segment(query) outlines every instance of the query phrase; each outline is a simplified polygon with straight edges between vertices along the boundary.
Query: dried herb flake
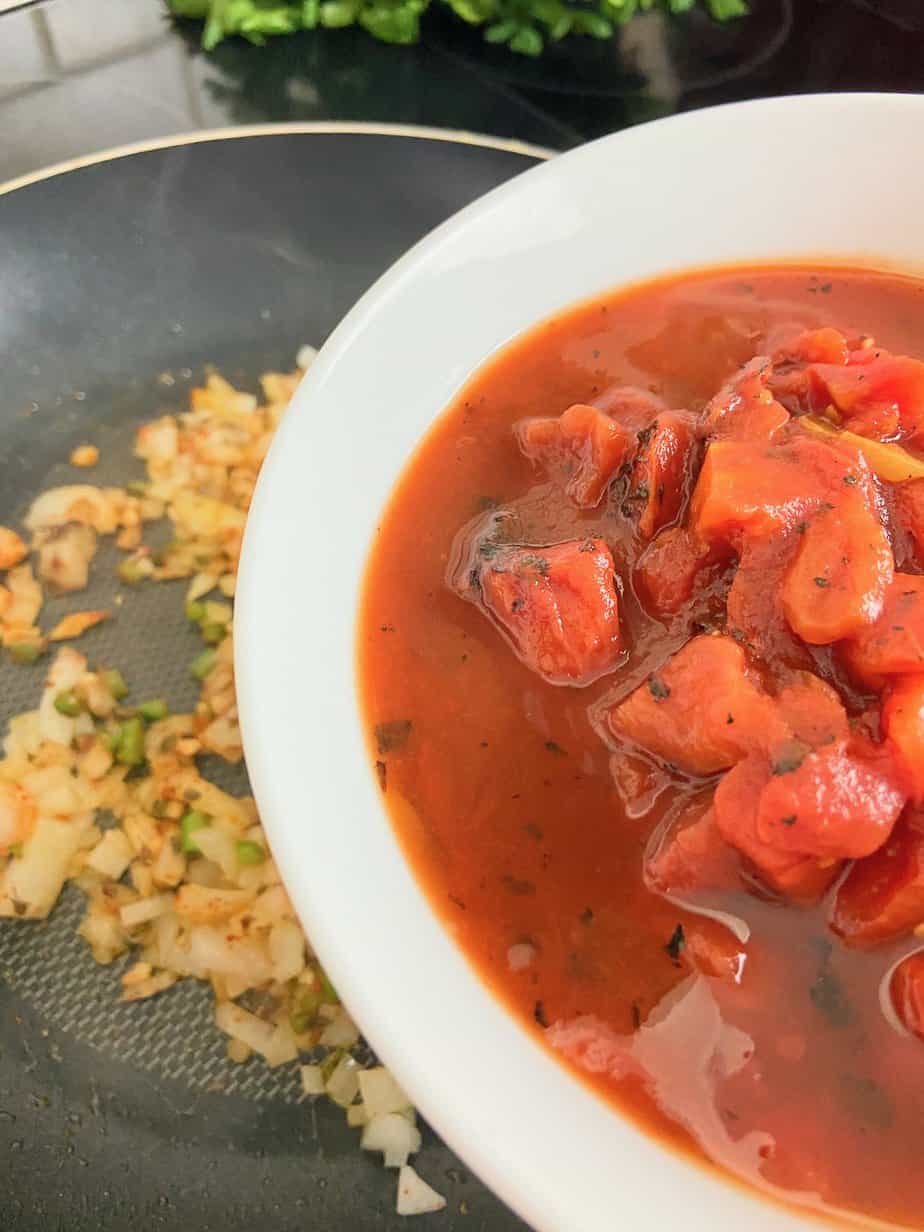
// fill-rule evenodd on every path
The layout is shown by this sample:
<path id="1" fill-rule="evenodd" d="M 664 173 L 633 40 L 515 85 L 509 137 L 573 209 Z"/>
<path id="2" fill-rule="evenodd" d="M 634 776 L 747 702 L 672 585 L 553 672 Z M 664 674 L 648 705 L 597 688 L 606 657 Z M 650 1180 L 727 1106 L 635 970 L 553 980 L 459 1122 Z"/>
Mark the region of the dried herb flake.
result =
<path id="1" fill-rule="evenodd" d="M 383 755 L 392 752 L 400 751 L 406 746 L 412 730 L 412 722 L 408 719 L 399 719 L 384 722 L 376 725 L 374 729 L 374 734 L 378 753 Z"/>
<path id="2" fill-rule="evenodd" d="M 681 953 L 686 944 L 684 930 L 682 924 L 678 923 L 675 928 L 668 943 L 665 947 L 666 952 L 675 963 L 679 962 Z"/>

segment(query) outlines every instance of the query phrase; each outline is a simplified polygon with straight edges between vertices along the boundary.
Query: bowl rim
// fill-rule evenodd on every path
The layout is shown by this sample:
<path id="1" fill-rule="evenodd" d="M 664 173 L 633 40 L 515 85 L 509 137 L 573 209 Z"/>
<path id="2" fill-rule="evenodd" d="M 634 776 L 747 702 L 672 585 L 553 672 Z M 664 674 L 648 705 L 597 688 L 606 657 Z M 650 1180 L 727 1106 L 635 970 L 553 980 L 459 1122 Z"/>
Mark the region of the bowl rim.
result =
<path id="1" fill-rule="evenodd" d="M 466 207 L 411 248 L 361 298 L 328 339 L 295 397 L 296 413 L 285 420 L 263 468 L 246 531 L 238 592 L 235 657 L 245 751 L 258 806 L 292 901 L 320 955 L 376 1048 L 437 1131 L 515 1211 L 535 1228 L 589 1232 L 610 1227 L 617 1193 L 628 1201 L 637 1229 L 661 1228 L 671 1211 L 661 1205 L 651 1218 L 640 1193 L 618 1193 L 611 1151 L 616 1138 L 638 1168 L 656 1178 L 672 1162 L 662 1201 L 686 1214 L 689 1229 L 713 1228 L 716 1209 L 723 1218 L 741 1218 L 753 1232 L 790 1232 L 818 1219 L 817 1212 L 766 1201 L 748 1187 L 666 1147 L 617 1113 L 544 1052 L 481 980 L 452 941 L 409 870 L 374 789 L 367 757 L 363 769 L 367 789 L 355 787 L 378 819 L 362 837 L 373 845 L 360 855 L 347 839 L 322 840 L 324 855 L 337 851 L 337 873 L 383 858 L 395 882 L 389 903 L 426 929 L 430 958 L 440 962 L 441 993 L 463 989 L 474 998 L 479 1028 L 490 1032 L 495 1047 L 516 1046 L 522 1055 L 507 1055 L 509 1074 L 482 1053 L 477 1059 L 490 1070 L 485 1076 L 445 1040 L 425 1042 L 460 1070 L 460 1077 L 447 1079 L 435 1056 L 409 1056 L 424 1021 L 453 1029 L 433 1008 L 421 1015 L 416 1029 L 393 1004 L 375 1003 L 374 985 L 385 986 L 368 957 L 345 952 L 338 934 L 336 895 L 324 877 L 302 867 L 306 837 L 292 821 L 295 795 L 281 786 L 294 771 L 283 755 L 297 753 L 288 724 L 303 722 L 291 707 L 282 716 L 273 712 L 285 679 L 277 650 L 267 648 L 279 615 L 277 589 L 286 579 L 272 541 L 304 483 L 294 472 L 295 419 L 310 400 L 322 405 L 357 340 L 452 242 L 489 215 L 496 216 L 519 198 L 591 165 L 606 150 L 615 160 L 634 143 L 649 143 L 672 131 L 677 141 L 695 129 L 719 129 L 734 114 L 765 123 L 787 113 L 825 114 L 887 109 L 924 115 L 924 95 L 855 93 L 799 95 L 726 104 L 662 119 L 598 139 L 525 172 Z M 579 1153 L 568 1140 L 569 1126 L 530 1124 L 549 1106 L 579 1108 L 585 1137 Z M 473 1106 L 487 1094 L 487 1078 L 496 1084 L 489 1127 Z M 513 1113 L 501 1106 L 496 1093 L 517 1092 L 524 1105 Z M 868 1218 L 824 1214 L 827 1220 L 886 1227 Z M 521 1135 L 513 1149 L 490 1141 L 497 1133 Z M 541 1074 L 544 1098 L 531 1102 L 531 1085 Z M 563 1200 L 561 1189 L 576 1186 L 576 1201 Z M 275 691 L 266 664 L 276 655 Z M 431 408 L 428 425 L 444 411 L 445 402 Z M 358 722 L 356 699 L 351 694 L 348 709 Z M 409 454 L 386 488 L 390 494 Z M 347 711 L 338 708 L 334 729 Z M 466 1091 L 458 1106 L 451 1098 Z M 384 933 L 395 927 L 386 917 Z M 355 690 L 355 669 L 348 687 Z M 544 1136 L 555 1139 L 547 1150 Z"/>

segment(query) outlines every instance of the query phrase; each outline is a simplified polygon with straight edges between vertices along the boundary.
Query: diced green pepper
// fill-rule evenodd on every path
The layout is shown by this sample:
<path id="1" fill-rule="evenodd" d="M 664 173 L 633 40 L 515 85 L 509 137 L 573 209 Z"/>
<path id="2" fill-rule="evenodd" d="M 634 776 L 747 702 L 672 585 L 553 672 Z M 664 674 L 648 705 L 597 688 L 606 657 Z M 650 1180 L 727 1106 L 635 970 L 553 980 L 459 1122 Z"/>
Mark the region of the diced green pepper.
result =
<path id="1" fill-rule="evenodd" d="M 129 766 L 138 766 L 144 761 L 144 753 L 145 731 L 143 720 L 139 717 L 128 718 L 122 725 L 117 745 L 115 751 L 116 760 L 121 764 Z"/>
<path id="2" fill-rule="evenodd" d="M 297 1034 L 303 1034 L 316 1024 L 319 1010 L 323 1002 L 320 988 L 313 988 L 299 987 L 294 995 L 289 1017 L 290 1025 Z"/>
<path id="3" fill-rule="evenodd" d="M 130 585 L 138 584 L 144 579 L 144 573 L 140 568 L 139 562 L 136 558 L 130 557 L 126 557 L 120 562 L 117 570 L 119 578 L 124 582 Z"/>
<path id="4" fill-rule="evenodd" d="M 148 722 L 154 722 L 163 719 L 169 715 L 169 707 L 166 701 L 161 698 L 157 698 L 141 703 L 138 707 L 139 714 Z"/>
<path id="5" fill-rule="evenodd" d="M 121 740 L 122 729 L 120 724 L 112 724 L 106 728 L 102 735 L 102 740 L 104 745 L 110 753 L 116 754 Z"/>
<path id="6" fill-rule="evenodd" d="M 204 651 L 194 659 L 190 666 L 190 670 L 193 676 L 201 681 L 210 673 L 215 664 L 216 658 L 216 654 L 215 650 L 210 648 Z"/>
<path id="7" fill-rule="evenodd" d="M 263 863 L 267 857 L 266 849 L 258 842 L 247 840 L 239 840 L 236 844 L 236 854 L 238 862 L 244 866 L 256 866 Z"/>
<path id="8" fill-rule="evenodd" d="M 212 645 L 216 645 L 223 641 L 227 633 L 227 625 L 216 622 L 212 622 L 202 625 L 201 630 L 202 635 L 205 641 Z"/>
<path id="9" fill-rule="evenodd" d="M 196 601 L 187 602 L 185 610 L 187 619 L 194 623 L 199 623 L 204 620 L 206 613 L 206 607 L 202 602 Z"/>
<path id="10" fill-rule="evenodd" d="M 80 714 L 83 707 L 79 698 L 71 691 L 63 691 L 56 696 L 54 700 L 54 707 L 57 712 L 62 715 L 71 718 L 75 718 Z"/>
<path id="11" fill-rule="evenodd" d="M 129 690 L 128 686 L 121 673 L 116 669 L 110 669 L 103 672 L 102 679 L 104 684 L 112 696 L 117 700 L 121 700 L 128 694 Z"/>
<path id="12" fill-rule="evenodd" d="M 181 849 L 185 854 L 201 854 L 201 850 L 193 836 L 196 831 L 209 827 L 211 819 L 209 815 L 197 810 L 189 810 L 180 821 Z"/>
<path id="13" fill-rule="evenodd" d="M 340 998 L 326 974 L 323 970 L 319 970 L 319 975 L 321 983 L 321 990 L 324 1003 L 334 1005 L 340 1004 Z"/>
<path id="14" fill-rule="evenodd" d="M 24 641 L 11 643 L 8 648 L 11 658 L 16 662 L 23 665 L 30 665 L 35 663 L 43 653 L 43 649 L 40 643 Z"/>

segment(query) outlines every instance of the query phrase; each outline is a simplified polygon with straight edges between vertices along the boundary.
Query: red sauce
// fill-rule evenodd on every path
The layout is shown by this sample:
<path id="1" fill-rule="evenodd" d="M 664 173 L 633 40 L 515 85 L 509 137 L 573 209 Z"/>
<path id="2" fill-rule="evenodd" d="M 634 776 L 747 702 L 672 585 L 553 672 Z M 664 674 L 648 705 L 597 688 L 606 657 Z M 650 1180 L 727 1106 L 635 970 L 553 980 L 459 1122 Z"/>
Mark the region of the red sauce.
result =
<path id="1" fill-rule="evenodd" d="M 835 405 L 840 426 L 916 451 L 917 368 L 854 370 L 869 335 L 895 355 L 924 356 L 924 282 L 860 270 L 774 267 L 707 271 L 617 291 L 537 326 L 477 373 L 417 449 L 379 525 L 368 567 L 359 630 L 361 692 L 380 782 L 399 837 L 434 906 L 498 997 L 615 1105 L 664 1140 L 793 1200 L 924 1226 L 924 1177 L 919 1164 L 924 1105 L 923 963 L 906 963 L 889 996 L 888 973 L 917 946 L 912 928 L 924 918 L 924 851 L 915 775 L 899 756 L 916 738 L 915 647 L 883 645 L 878 612 L 909 600 L 890 579 L 921 574 L 915 530 L 924 503 L 913 483 L 893 484 L 803 427 L 801 414 Z M 710 399 L 756 355 L 768 355 L 804 330 L 832 326 L 851 342 L 851 371 L 830 334 L 777 366 L 733 424 Z M 520 618 L 581 620 L 597 586 L 618 594 L 618 632 L 608 614 L 593 645 L 566 646 Z M 679 810 L 702 829 L 687 834 L 666 888 L 651 884 L 660 834 Z M 813 772 L 835 791 L 847 759 L 851 788 L 804 834 Z M 686 687 L 704 696 L 677 722 L 684 773 L 661 747 Z M 729 679 L 729 729 L 707 731 L 706 693 Z M 733 457 L 729 483 L 744 477 L 758 510 L 744 526 L 741 492 L 728 497 L 718 462 Z M 709 662 L 694 664 L 693 685 L 670 660 L 697 635 Z M 629 386 L 661 401 L 655 431 L 677 410 L 652 465 L 651 412 Z M 863 403 L 864 377 L 902 385 Z M 911 657 L 884 688 L 883 661 L 900 652 Z M 551 426 L 523 427 L 524 419 L 555 418 L 577 403 L 586 408 Z M 706 910 L 747 923 L 746 943 Z M 653 725 L 618 706 L 638 688 L 635 709 L 655 714 Z M 840 808 L 849 814 L 832 840 L 828 820 Z M 568 543 L 572 549 L 542 558 L 542 546 Z M 700 468 L 713 448 L 713 480 Z"/>

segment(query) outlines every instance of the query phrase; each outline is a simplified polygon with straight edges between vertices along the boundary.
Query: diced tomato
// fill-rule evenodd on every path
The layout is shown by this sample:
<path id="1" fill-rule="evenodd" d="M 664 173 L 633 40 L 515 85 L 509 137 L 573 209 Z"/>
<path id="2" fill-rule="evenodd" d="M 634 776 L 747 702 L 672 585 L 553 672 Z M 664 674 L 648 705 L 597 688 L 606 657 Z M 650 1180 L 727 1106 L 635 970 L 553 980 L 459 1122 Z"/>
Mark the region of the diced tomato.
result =
<path id="1" fill-rule="evenodd" d="M 773 396 L 767 387 L 768 361 L 760 356 L 747 365 L 708 405 L 703 415 L 703 429 L 713 439 L 769 441 L 790 421 L 789 413 Z"/>
<path id="2" fill-rule="evenodd" d="M 806 365 L 822 363 L 835 365 L 848 363 L 849 351 L 847 340 L 838 330 L 825 327 L 788 334 L 772 353 L 772 370 L 768 378 L 768 385 L 775 396 L 780 399 L 792 410 L 801 411 L 812 409 L 809 397 L 809 379 Z"/>
<path id="3" fill-rule="evenodd" d="M 918 562 L 924 565 L 924 479 L 915 479 L 895 486 L 892 490 L 896 516 L 899 523 L 913 541 Z"/>
<path id="4" fill-rule="evenodd" d="M 745 947 L 726 926 L 717 920 L 703 917 L 686 925 L 684 930 L 685 940 L 682 957 L 694 970 L 705 976 L 721 979 L 739 984 L 744 976 L 748 955 Z"/>
<path id="5" fill-rule="evenodd" d="M 728 628 L 748 645 L 756 655 L 768 662 L 780 663 L 795 668 L 811 668 L 812 660 L 807 648 L 789 628 L 782 606 L 782 588 L 787 569 L 798 547 L 798 536 L 792 533 L 759 540 L 748 540 L 741 545 L 739 560 L 727 598 L 726 613 Z"/>
<path id="6" fill-rule="evenodd" d="M 904 815 L 885 844 L 873 854 L 856 862 L 838 891 L 833 910 L 831 924 L 835 931 L 851 944 L 860 946 L 873 945 L 904 935 L 924 921 L 924 815 L 910 811 Z"/>
<path id="7" fill-rule="evenodd" d="M 924 362 L 904 356 L 895 356 L 883 351 L 873 352 L 852 353 L 849 365 L 814 364 L 808 370 L 811 397 L 816 407 L 832 405 L 841 413 L 844 428 L 857 433 L 884 440 L 897 436 L 913 440 L 924 436 Z"/>
<path id="8" fill-rule="evenodd" d="M 592 406 L 576 403 L 557 418 L 536 418 L 523 420 L 516 427 L 519 443 L 526 456 L 542 464 L 553 477 L 563 484 L 568 495 L 581 508 L 593 508 L 599 503 L 608 485 L 635 451 L 635 434 L 614 419 Z"/>
<path id="9" fill-rule="evenodd" d="M 843 454 L 829 443 L 805 435 L 775 446 L 734 441 L 717 441 L 709 446 L 692 499 L 690 519 L 691 529 L 706 542 L 737 547 L 743 539 L 763 538 L 794 529 L 829 498 L 837 483 L 842 483 L 846 465 Z"/>
<path id="10" fill-rule="evenodd" d="M 587 684 L 615 666 L 622 652 L 616 580 L 612 555 L 602 539 L 574 540 L 549 547 L 502 547 L 481 569 L 481 585 L 485 605 L 508 634 L 524 663 L 553 683 Z"/>
<path id="11" fill-rule="evenodd" d="M 757 839 L 775 851 L 816 857 L 821 860 L 859 859 L 877 850 L 888 838 L 906 800 L 890 750 L 853 735 L 812 751 L 796 740 L 780 746 L 771 753 L 771 777 L 762 790 L 757 809 L 755 833 Z"/>
<path id="12" fill-rule="evenodd" d="M 896 750 L 897 757 L 905 773 L 906 780 L 915 799 L 919 802 L 924 802 L 924 674 L 896 678 L 883 705 L 881 718 L 883 729 Z"/>
<path id="13" fill-rule="evenodd" d="M 746 654 L 739 644 L 727 637 L 703 635 L 692 639 L 657 672 L 608 714 L 608 724 L 613 734 L 690 773 L 706 775 L 727 768 L 745 756 L 751 747 L 775 733 L 781 738 L 786 734 L 772 701 L 750 674 Z"/>
<path id="14" fill-rule="evenodd" d="M 731 889 L 740 887 L 740 864 L 736 853 L 723 838 L 715 824 L 711 793 L 688 804 L 656 838 L 646 855 L 645 880 L 650 887 L 664 894 L 702 890 Z"/>
<path id="15" fill-rule="evenodd" d="M 764 884 L 781 895 L 805 903 L 816 901 L 827 889 L 839 873 L 841 865 L 838 861 L 821 861 L 810 855 L 778 849 L 760 837 L 757 831 L 758 808 L 764 791 L 773 778 L 769 761 L 765 753 L 754 752 L 727 773 L 717 787 L 714 800 L 716 826 L 722 836 L 746 858 Z"/>
<path id="16" fill-rule="evenodd" d="M 635 587 L 643 602 L 657 615 L 675 614 L 692 597 L 698 579 L 708 566 L 709 550 L 684 527 L 672 527 L 658 535 L 647 547 L 639 559 L 634 574 Z"/>
<path id="17" fill-rule="evenodd" d="M 778 712 L 790 731 L 793 738 L 815 748 L 846 738 L 849 731 L 847 715 L 839 695 L 835 689 L 817 676 L 807 672 L 800 672 L 795 680 L 780 691 L 776 699 Z"/>
<path id="18" fill-rule="evenodd" d="M 774 365 L 781 365 L 787 363 L 817 363 L 846 365 L 849 357 L 849 348 L 845 336 L 837 329 L 830 327 L 822 327 L 804 331 L 779 346 L 772 356 Z"/>
<path id="19" fill-rule="evenodd" d="M 844 474 L 855 486 L 847 486 L 836 506 L 829 502 L 814 514 L 801 536 L 799 546 L 785 579 L 782 591 L 782 605 L 789 625 L 806 643 L 827 644 L 846 638 L 873 624 L 882 613 L 886 592 L 893 579 L 894 563 L 891 546 L 875 506 L 870 477 L 859 463 Z"/>
<path id="20" fill-rule="evenodd" d="M 647 390 L 625 385 L 616 385 L 604 391 L 594 398 L 593 405 L 606 415 L 618 421 L 621 425 L 634 434 L 644 430 L 662 413 L 669 409 L 663 399 Z"/>
<path id="21" fill-rule="evenodd" d="M 893 974 L 890 990 L 894 1009 L 901 1022 L 912 1034 L 924 1038 L 924 953 L 916 952 L 901 962 Z"/>
<path id="22" fill-rule="evenodd" d="M 661 414 L 653 424 L 640 435 L 641 450 L 634 465 L 627 499 L 630 503 L 636 499 L 640 505 L 638 528 L 642 538 L 649 539 L 660 529 L 675 520 L 685 501 L 695 441 L 693 417 L 684 412 L 669 411 Z"/>
<path id="23" fill-rule="evenodd" d="M 858 633 L 844 645 L 844 655 L 850 670 L 860 682 L 876 688 L 883 677 L 924 672 L 924 576 L 896 573 L 886 594 L 882 613 L 874 624 Z"/>

